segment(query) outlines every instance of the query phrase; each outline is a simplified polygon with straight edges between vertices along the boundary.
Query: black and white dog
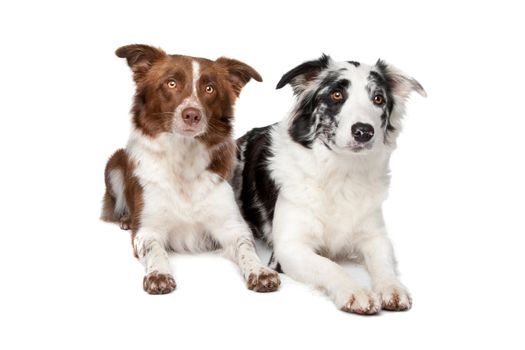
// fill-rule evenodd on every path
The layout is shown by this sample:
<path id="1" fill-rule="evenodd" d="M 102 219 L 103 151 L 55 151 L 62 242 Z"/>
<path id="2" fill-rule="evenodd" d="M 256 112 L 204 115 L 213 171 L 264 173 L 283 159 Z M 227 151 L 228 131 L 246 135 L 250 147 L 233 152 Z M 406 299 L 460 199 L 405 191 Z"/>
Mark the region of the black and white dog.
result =
<path id="1" fill-rule="evenodd" d="M 256 236 L 266 239 L 274 248 L 271 265 L 295 279 L 322 288 L 343 311 L 365 314 L 376 314 L 381 308 L 389 310 L 408 310 L 411 306 L 411 299 L 407 290 L 398 279 L 392 245 L 387 237 L 382 211 L 382 202 L 386 199 L 389 183 L 389 159 L 395 147 L 406 100 L 413 89 L 425 97 L 425 92 L 420 84 L 397 69 L 380 60 L 373 66 L 352 62 L 335 62 L 329 57 L 324 55 L 317 60 L 306 62 L 286 73 L 277 85 L 278 89 L 290 83 L 297 99 L 291 114 L 284 120 L 276 124 L 252 130 L 238 140 L 238 163 L 233 181 L 243 214 Z M 358 285 L 335 261 L 342 259 L 357 259 L 363 262 L 371 275 L 373 291 Z"/>

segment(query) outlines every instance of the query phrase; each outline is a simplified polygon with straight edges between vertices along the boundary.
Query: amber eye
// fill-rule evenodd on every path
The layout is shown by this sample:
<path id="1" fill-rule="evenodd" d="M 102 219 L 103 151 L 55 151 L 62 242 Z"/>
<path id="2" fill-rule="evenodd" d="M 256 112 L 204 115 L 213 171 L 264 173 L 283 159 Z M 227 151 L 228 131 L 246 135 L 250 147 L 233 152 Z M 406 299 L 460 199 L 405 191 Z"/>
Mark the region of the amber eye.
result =
<path id="1" fill-rule="evenodd" d="M 343 99 L 343 95 L 341 91 L 336 90 L 332 92 L 330 96 L 332 100 L 338 102 L 342 100 Z"/>
<path id="2" fill-rule="evenodd" d="M 374 104 L 378 105 L 382 105 L 384 102 L 384 97 L 381 95 L 375 95 L 373 99 Z"/>
<path id="3" fill-rule="evenodd" d="M 167 82 L 167 86 L 170 88 L 174 88 L 178 85 L 177 84 L 175 80 L 170 80 Z"/>
<path id="4" fill-rule="evenodd" d="M 211 94 L 214 92 L 214 87 L 211 85 L 207 85 L 205 88 L 206 93 Z"/>

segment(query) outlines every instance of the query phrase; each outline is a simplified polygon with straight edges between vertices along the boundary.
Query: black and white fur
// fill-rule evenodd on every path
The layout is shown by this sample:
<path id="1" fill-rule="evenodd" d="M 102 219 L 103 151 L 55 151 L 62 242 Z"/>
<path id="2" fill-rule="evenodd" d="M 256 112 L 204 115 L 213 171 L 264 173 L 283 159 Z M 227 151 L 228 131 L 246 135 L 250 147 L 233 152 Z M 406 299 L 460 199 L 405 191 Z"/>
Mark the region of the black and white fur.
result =
<path id="1" fill-rule="evenodd" d="M 281 122 L 265 127 L 253 129 L 238 140 L 238 164 L 233 182 L 238 202 L 246 219 L 257 237 L 266 239 L 275 251 L 270 264 L 297 280 L 322 288 L 341 310 L 363 314 L 377 313 L 380 309 L 405 310 L 411 308 L 411 299 L 407 290 L 398 279 L 392 245 L 387 236 L 381 208 L 389 187 L 389 159 L 395 147 L 406 100 L 412 90 L 426 97 L 425 91 L 419 83 L 390 65 L 380 60 L 373 66 L 352 62 L 336 62 L 324 55 L 319 59 L 303 63 L 283 76 L 276 88 L 290 84 L 297 99 L 291 113 Z M 373 290 L 366 289 L 357 283 L 334 261 L 341 259 L 356 259 L 362 261 L 371 275 Z"/>

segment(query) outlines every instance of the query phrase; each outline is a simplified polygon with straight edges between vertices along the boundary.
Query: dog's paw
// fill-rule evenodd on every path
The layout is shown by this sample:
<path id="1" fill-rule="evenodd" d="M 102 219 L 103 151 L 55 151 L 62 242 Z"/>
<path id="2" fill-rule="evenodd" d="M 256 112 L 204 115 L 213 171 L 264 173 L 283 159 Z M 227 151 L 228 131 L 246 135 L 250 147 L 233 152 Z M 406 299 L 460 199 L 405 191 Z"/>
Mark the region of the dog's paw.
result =
<path id="1" fill-rule="evenodd" d="M 280 284 L 280 281 L 278 273 L 272 270 L 265 268 L 260 268 L 257 272 L 253 272 L 249 274 L 247 281 L 247 285 L 248 289 L 253 290 L 257 292 L 272 292 L 277 290 Z"/>
<path id="2" fill-rule="evenodd" d="M 119 225 L 122 230 L 130 230 L 131 228 L 131 220 L 129 217 L 125 216 L 122 216 L 119 221 Z"/>
<path id="3" fill-rule="evenodd" d="M 143 287 L 146 292 L 150 294 L 166 294 L 172 292 L 176 288 L 176 284 L 174 278 L 169 274 L 162 274 L 155 271 L 144 276 L 143 283 Z"/>
<path id="4" fill-rule="evenodd" d="M 381 306 L 380 301 L 377 295 L 369 290 L 363 289 L 352 292 L 348 300 L 341 308 L 342 311 L 354 313 L 362 315 L 370 315 L 377 314 L 381 310 Z"/>
<path id="5" fill-rule="evenodd" d="M 383 287 L 378 290 L 381 298 L 382 309 L 392 311 L 405 311 L 410 309 L 412 305 L 412 301 L 410 296 L 406 288 L 401 285 L 392 285 L 390 286 Z"/>

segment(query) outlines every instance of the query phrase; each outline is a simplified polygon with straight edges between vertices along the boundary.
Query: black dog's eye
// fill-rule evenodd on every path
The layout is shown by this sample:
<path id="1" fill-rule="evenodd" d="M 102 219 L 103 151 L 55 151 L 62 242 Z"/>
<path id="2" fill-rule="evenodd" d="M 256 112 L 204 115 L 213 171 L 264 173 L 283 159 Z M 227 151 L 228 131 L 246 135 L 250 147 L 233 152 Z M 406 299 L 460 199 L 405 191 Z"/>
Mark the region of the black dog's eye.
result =
<path id="1" fill-rule="evenodd" d="M 342 92 L 338 90 L 334 90 L 330 95 L 331 99 L 335 102 L 339 102 L 343 100 L 343 96 L 344 97 Z"/>
<path id="2" fill-rule="evenodd" d="M 384 102 L 384 97 L 382 95 L 378 94 L 373 97 L 373 103 L 376 105 L 383 105 L 385 101 Z"/>

